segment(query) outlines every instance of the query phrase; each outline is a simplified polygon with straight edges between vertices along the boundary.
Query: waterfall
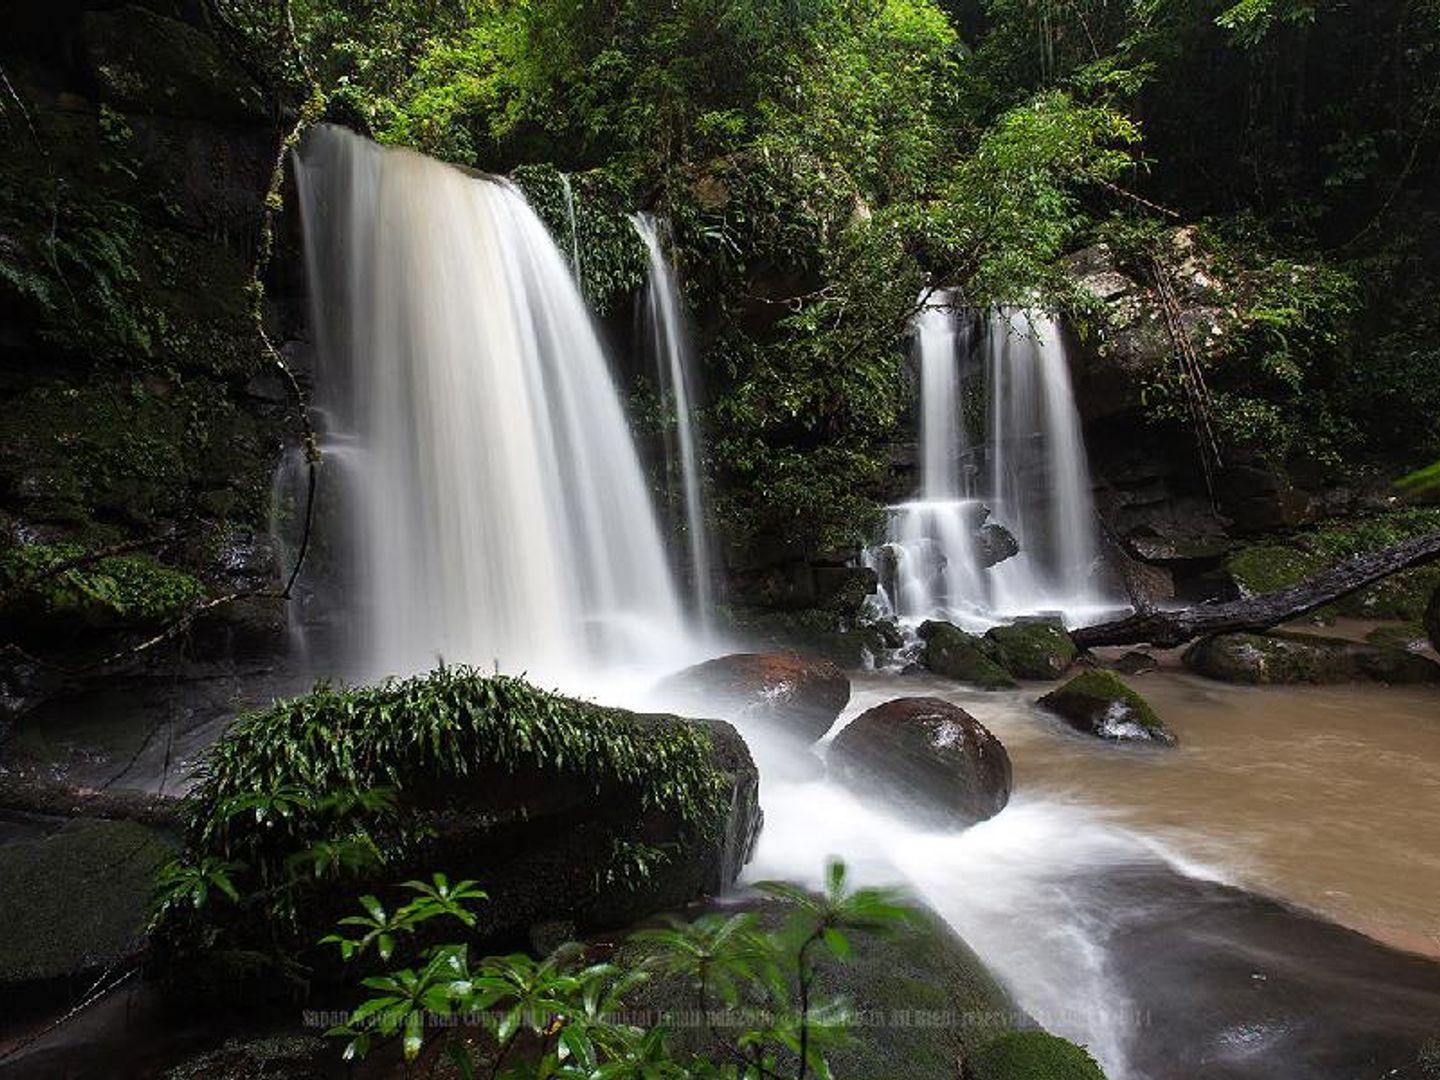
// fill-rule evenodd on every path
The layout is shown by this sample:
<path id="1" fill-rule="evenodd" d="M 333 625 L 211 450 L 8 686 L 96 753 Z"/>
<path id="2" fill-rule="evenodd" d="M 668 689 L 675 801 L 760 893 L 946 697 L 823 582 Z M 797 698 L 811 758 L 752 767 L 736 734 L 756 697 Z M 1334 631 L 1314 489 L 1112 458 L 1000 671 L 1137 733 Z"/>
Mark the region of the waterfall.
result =
<path id="1" fill-rule="evenodd" d="M 345 484 L 345 529 L 357 550 L 353 595 L 345 597 L 357 670 L 364 675 L 413 671 L 434 665 L 436 656 L 566 682 L 605 659 L 671 654 L 683 634 L 680 608 L 635 448 L 604 353 L 566 261 L 518 190 L 504 182 L 477 177 L 407 150 L 383 148 L 339 128 L 322 127 L 307 135 L 296 162 L 317 348 L 316 398 L 333 436 L 353 450 L 323 466 L 356 472 Z"/>
<path id="2" fill-rule="evenodd" d="M 1027 613 L 1058 611 L 1074 617 L 1103 605 L 1103 591 L 1095 584 L 1096 526 L 1084 445 L 1073 400 L 1063 340 L 1054 318 L 1018 309 L 997 312 L 982 321 L 957 309 L 952 295 L 935 292 L 914 318 L 913 332 L 920 375 L 920 481 L 918 498 L 889 507 L 886 541 L 864 558 L 882 579 L 881 607 L 906 622 L 939 617 L 976 630 Z M 965 418 L 966 390 L 986 389 L 989 407 L 983 441 L 973 442 Z M 1021 546 L 1018 554 L 994 564 L 986 549 L 986 523 L 1003 526 Z"/>
<path id="3" fill-rule="evenodd" d="M 997 611 L 1010 616 L 1049 609 L 1070 612 L 1100 606 L 1103 592 L 1096 584 L 1097 529 L 1087 457 L 1071 387 L 1068 360 L 1058 322 L 1053 317 L 1014 308 L 990 314 L 985 349 L 989 404 L 990 496 L 995 517 L 1008 528 L 1020 545 L 1020 555 L 994 566 L 992 602 Z"/>
<path id="4" fill-rule="evenodd" d="M 576 209 L 572 182 L 569 174 L 562 172 L 560 176 L 566 211 L 570 252 L 570 263 L 573 274 L 583 293 L 583 283 Z"/>
<path id="5" fill-rule="evenodd" d="M 707 624 L 712 609 L 711 580 L 699 461 L 699 444 L 694 421 L 693 365 L 678 288 L 674 274 L 662 248 L 657 222 L 653 215 L 641 213 L 631 217 L 635 228 L 645 245 L 649 260 L 649 273 L 644 299 L 645 324 L 649 346 L 653 352 L 662 404 L 670 406 L 675 418 L 673 436 L 665 438 L 667 475 L 672 491 L 677 471 L 683 501 L 695 614 L 702 628 Z"/>

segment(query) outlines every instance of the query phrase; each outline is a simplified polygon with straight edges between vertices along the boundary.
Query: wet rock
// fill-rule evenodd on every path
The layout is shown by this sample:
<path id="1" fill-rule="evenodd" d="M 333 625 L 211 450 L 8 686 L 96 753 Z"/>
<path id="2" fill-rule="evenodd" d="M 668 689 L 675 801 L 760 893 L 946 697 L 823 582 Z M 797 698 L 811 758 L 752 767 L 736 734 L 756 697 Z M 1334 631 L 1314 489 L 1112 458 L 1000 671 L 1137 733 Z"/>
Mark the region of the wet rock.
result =
<path id="1" fill-rule="evenodd" d="M 938 698 L 900 698 L 872 708 L 848 724 L 831 745 L 829 759 L 832 770 L 863 787 L 878 792 L 930 824 L 943 827 L 967 826 L 997 815 L 1008 803 L 1012 776 L 1011 764 L 1004 746 L 979 721 L 955 705 Z"/>
<path id="2" fill-rule="evenodd" d="M 1102 738 L 1123 741 L 1150 741 L 1174 746 L 1176 740 L 1143 697 L 1127 685 L 1113 672 L 1101 668 L 1083 672 L 1058 689 L 1040 698 L 1038 704 L 1076 730 Z"/>
<path id="3" fill-rule="evenodd" d="M 1196 673 L 1221 681 L 1249 684 L 1320 684 L 1368 681 L 1396 684 L 1440 683 L 1440 665 L 1422 656 L 1403 650 L 1308 634 L 1278 633 L 1264 634 L 1240 633 L 1214 636 L 1193 644 L 1183 655 L 1184 663 Z"/>
<path id="4" fill-rule="evenodd" d="M 992 522 L 982 526 L 976 534 L 976 559 L 983 568 L 988 568 L 998 564 L 1018 554 L 1020 549 L 1018 542 L 1011 532 L 1000 524 Z"/>
<path id="5" fill-rule="evenodd" d="M 825 735 L 850 699 L 850 682 L 844 671 L 831 661 L 804 657 L 792 651 L 727 655 L 696 665 L 663 680 L 655 690 L 659 698 L 703 714 L 762 720 L 774 724 L 810 742 Z"/>
<path id="6" fill-rule="evenodd" d="M 1013 625 L 991 628 L 984 637 L 990 645 L 992 657 L 1013 676 L 1023 679 L 1045 680 L 1059 678 L 1073 664 L 1079 653 L 1061 620 L 1051 617 L 1034 617 L 1017 620 Z"/>
<path id="7" fill-rule="evenodd" d="M 1126 652 L 1108 665 L 1113 670 L 1123 675 L 1137 676 L 1157 670 L 1159 666 L 1158 660 L 1150 654 L 1139 650 L 1132 650 Z"/>
<path id="8" fill-rule="evenodd" d="M 1038 1030 L 1008 1032 L 984 1045 L 965 1062 L 964 1080 L 1105 1080 L 1105 1073 L 1086 1050 L 1062 1038 Z"/>
<path id="9" fill-rule="evenodd" d="M 1015 680 L 993 659 L 989 643 L 979 636 L 967 633 L 947 622 L 927 621 L 919 628 L 919 636 L 925 643 L 923 658 L 925 667 L 935 674 L 985 689 L 1011 689 L 1017 686 Z"/>
<path id="10" fill-rule="evenodd" d="M 1034 1024 L 975 953 L 939 916 L 921 907 L 912 918 L 885 935 L 856 932 L 847 935 L 854 952 L 846 964 L 820 964 L 816 970 L 815 992 L 827 998 L 844 998 L 857 1018 L 871 1018 L 853 1025 L 848 1038 L 825 1052 L 834 1075 L 849 1080 L 958 1079 L 957 1064 L 1009 1030 Z M 678 977 L 658 973 L 632 994 L 630 1007 L 645 1012 L 671 1013 L 677 1008 L 689 1008 L 696 996 L 693 987 Z M 790 908 L 765 897 L 748 899 L 686 911 L 687 918 L 716 912 L 727 917 L 743 911 L 754 915 L 767 930 L 781 930 Z M 697 1025 L 680 1025 L 673 1033 L 673 1046 L 701 1052 L 710 1047 L 705 1031 Z M 617 960 L 627 965 L 638 964 L 646 953 L 637 943 L 623 945 Z M 721 1025 L 722 1035 L 739 1035 L 738 1029 Z"/>
<path id="11" fill-rule="evenodd" d="M 138 956 L 156 869 L 171 856 L 173 845 L 164 834 L 131 821 L 76 819 L 45 835 L 0 846 L 0 982 L 0 1012 L 78 993 L 103 969 Z"/>
<path id="12" fill-rule="evenodd" d="M 1404 649 L 1410 651 L 1421 651 L 1427 643 L 1427 633 L 1425 627 L 1416 621 L 1394 624 L 1388 624 L 1378 627 L 1366 634 L 1367 643 L 1383 647 Z"/>

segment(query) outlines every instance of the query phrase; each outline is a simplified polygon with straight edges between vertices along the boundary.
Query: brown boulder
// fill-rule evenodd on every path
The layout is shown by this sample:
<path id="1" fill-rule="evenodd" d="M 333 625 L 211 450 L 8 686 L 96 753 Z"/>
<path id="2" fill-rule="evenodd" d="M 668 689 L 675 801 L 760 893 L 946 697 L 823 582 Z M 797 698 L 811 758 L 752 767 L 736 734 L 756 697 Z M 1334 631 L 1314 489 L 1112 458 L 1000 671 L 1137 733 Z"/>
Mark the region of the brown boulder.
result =
<path id="1" fill-rule="evenodd" d="M 729 654 L 691 667 L 663 680 L 656 689 L 657 695 L 673 707 L 740 720 L 757 719 L 773 723 L 811 742 L 825 735 L 850 699 L 850 682 L 844 671 L 832 662 L 788 652 Z"/>
<path id="2" fill-rule="evenodd" d="M 959 707 L 938 698 L 901 698 L 876 706 L 853 720 L 834 740 L 828 756 L 833 772 L 906 808 L 928 824 L 945 827 L 967 826 L 994 816 L 1008 803 L 1012 777 L 1011 763 L 1003 744 L 979 722 Z"/>

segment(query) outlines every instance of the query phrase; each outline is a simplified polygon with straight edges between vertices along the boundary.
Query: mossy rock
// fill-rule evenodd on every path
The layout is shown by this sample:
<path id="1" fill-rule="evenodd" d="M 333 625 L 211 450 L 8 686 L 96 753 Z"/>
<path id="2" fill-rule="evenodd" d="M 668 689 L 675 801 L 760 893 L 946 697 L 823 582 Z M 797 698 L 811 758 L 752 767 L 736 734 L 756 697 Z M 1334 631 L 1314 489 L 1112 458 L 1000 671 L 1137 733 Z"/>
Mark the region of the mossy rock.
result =
<path id="1" fill-rule="evenodd" d="M 1033 1026 L 1033 1020 L 1024 1013 L 965 942 L 937 916 L 923 909 L 912 923 L 882 936 L 855 932 L 847 935 L 854 950 L 847 964 L 829 963 L 819 966 L 816 985 L 819 995 L 845 997 L 856 1020 L 850 1038 L 827 1054 L 834 1074 L 847 1080 L 896 1080 L 900 1078 L 956 1077 L 960 1063 L 1004 1033 Z M 674 977 L 656 975 L 633 995 L 632 1008 L 664 1014 L 697 1009 L 696 992 Z M 719 914 L 752 911 L 769 930 L 781 927 L 786 908 L 770 900 L 752 898 L 718 908 Z M 700 1050 L 704 1040 L 694 1025 L 676 1025 L 674 1045 Z M 618 959 L 625 964 L 638 963 L 644 954 L 642 946 L 622 945 Z M 703 909 L 685 913 L 697 917 Z"/>
<path id="2" fill-rule="evenodd" d="M 20 544 L 0 551 L 0 590 L 6 594 L 0 613 L 12 619 L 41 624 L 51 628 L 97 628 L 148 625 L 175 616 L 205 596 L 205 586 L 192 575 L 164 565 L 145 553 L 112 556 L 55 573 L 51 569 L 84 557 L 85 548 L 76 544 Z"/>
<path id="3" fill-rule="evenodd" d="M 1039 699 L 1039 706 L 1058 716 L 1076 730 L 1107 739 L 1126 741 L 1151 741 L 1173 746 L 1177 741 L 1146 700 L 1111 670 L 1091 669 L 1081 673 L 1056 690 Z"/>
<path id="4" fill-rule="evenodd" d="M 173 852 L 174 844 L 162 833 L 128 821 L 75 819 L 50 835 L 0 846 L 0 982 L 0 1001 L 18 1006 L 83 990 L 86 977 L 135 953 L 140 946 L 156 870 Z"/>
<path id="5" fill-rule="evenodd" d="M 1290 633 L 1216 635 L 1193 644 L 1183 655 L 1184 663 L 1196 673 L 1222 681 L 1246 684 L 1330 684 L 1361 681 L 1372 681 L 1393 684 L 1418 684 L 1440 682 L 1440 665 L 1410 651 L 1308 634 Z"/>
<path id="6" fill-rule="evenodd" d="M 989 643 L 979 636 L 967 633 L 947 622 L 927 621 L 919 628 L 919 635 L 925 643 L 923 662 L 930 671 L 941 676 L 989 690 L 1013 689 L 1018 685 L 1007 671 L 992 659 Z"/>
<path id="7" fill-rule="evenodd" d="M 1414 651 L 1424 646 L 1427 641 L 1427 632 L 1425 626 L 1418 622 L 1402 622 L 1383 625 L 1372 630 L 1365 635 L 1367 643 L 1383 647 L 1404 649 Z"/>
<path id="8" fill-rule="evenodd" d="M 203 779 L 193 793 L 182 864 L 194 866 L 207 859 L 231 864 L 240 903 L 176 904 L 166 910 L 155 939 L 158 964 L 182 991 L 266 994 L 274 987 L 245 984 L 218 967 L 227 951 L 293 950 L 322 970 L 335 957 L 313 945 L 366 891 L 390 898 L 398 882 L 440 869 L 456 878 L 477 878 L 491 899 L 478 912 L 477 934 L 486 941 L 509 940 L 537 922 L 564 917 L 583 927 L 614 926 L 727 889 L 748 858 L 760 825 L 757 772 L 745 743 L 730 724 L 628 712 L 549 694 L 518 679 L 444 667 L 427 675 L 356 689 L 316 688 L 313 693 L 240 718 L 210 750 Z M 344 880 L 293 875 L 293 862 L 326 845 L 343 844 L 363 828 L 384 861 L 368 861 Z M 286 828 L 272 828 L 268 817 L 235 810 L 252 804 L 285 806 Z M 356 801 L 356 792 L 380 799 Z"/>
<path id="9" fill-rule="evenodd" d="M 1037 1030 L 1008 1032 L 988 1043 L 965 1062 L 964 1080 L 1106 1080 L 1104 1072 L 1086 1050 L 1062 1038 Z"/>
<path id="10" fill-rule="evenodd" d="M 1327 561 L 1317 554 L 1286 545 L 1257 545 L 1235 552 L 1224 562 L 1224 569 L 1241 593 L 1247 596 L 1258 595 L 1290 587 L 1313 576 L 1325 567 Z"/>
<path id="11" fill-rule="evenodd" d="M 984 636 L 993 659 L 1014 677 L 1022 679 L 1045 680 L 1060 678 L 1078 657 L 1078 650 L 1062 622 L 1054 617 L 1021 618 L 1011 625 L 992 628 Z"/>

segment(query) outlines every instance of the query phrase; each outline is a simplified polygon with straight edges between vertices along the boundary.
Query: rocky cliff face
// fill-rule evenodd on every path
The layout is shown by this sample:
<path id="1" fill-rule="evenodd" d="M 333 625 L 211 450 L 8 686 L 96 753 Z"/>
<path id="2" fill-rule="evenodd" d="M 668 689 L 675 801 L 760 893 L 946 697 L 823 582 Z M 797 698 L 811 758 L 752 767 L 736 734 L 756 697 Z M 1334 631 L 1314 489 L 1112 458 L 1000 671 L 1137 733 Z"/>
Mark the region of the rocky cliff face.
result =
<path id="1" fill-rule="evenodd" d="M 8 79 L 0 170 L 0 587 L 11 642 L 73 666 L 147 635 L 195 601 L 272 581 L 277 569 L 266 537 L 270 476 L 290 416 L 284 388 L 267 368 L 259 350 L 247 294 L 262 205 L 276 148 L 276 105 L 221 46 L 196 2 L 117 5 L 97 0 L 47 4 L 26 0 L 8 11 L 0 64 Z M 217 623 L 229 645 L 236 625 L 256 632 L 252 645 L 284 627 L 277 608 L 229 607 Z M 88 556 L 114 548 L 124 553 L 98 562 Z"/>
<path id="2" fill-rule="evenodd" d="M 1255 452 L 1227 444 L 1212 494 L 1206 487 L 1198 434 L 1187 422 L 1155 419 L 1147 398 L 1177 363 L 1176 344 L 1155 277 L 1156 268 L 1168 278 L 1176 302 L 1175 321 L 1202 364 L 1209 366 L 1225 359 L 1242 317 L 1212 258 L 1203 252 L 1192 229 L 1175 229 L 1163 241 L 1155 264 L 1129 257 L 1104 243 L 1071 255 L 1067 271 L 1092 312 L 1075 323 L 1071 354 L 1076 398 L 1084 425 L 1099 512 L 1131 557 L 1158 567 L 1176 580 L 1158 589 L 1193 597 L 1211 592 L 1222 583 L 1213 573 L 1224 554 L 1245 538 L 1298 527 L 1365 502 L 1364 492 L 1340 488 L 1302 467 L 1279 468 Z"/>

